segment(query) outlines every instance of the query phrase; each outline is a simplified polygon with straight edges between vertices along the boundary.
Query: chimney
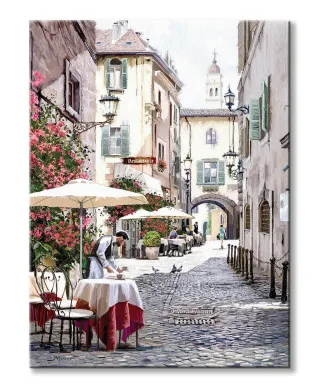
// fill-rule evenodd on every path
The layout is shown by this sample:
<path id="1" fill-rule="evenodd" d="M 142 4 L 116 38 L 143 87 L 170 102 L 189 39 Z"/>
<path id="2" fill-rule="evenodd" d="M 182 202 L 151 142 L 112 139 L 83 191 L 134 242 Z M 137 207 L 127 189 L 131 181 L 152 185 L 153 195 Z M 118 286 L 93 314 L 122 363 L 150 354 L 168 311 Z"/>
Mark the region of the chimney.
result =
<path id="1" fill-rule="evenodd" d="M 112 42 L 114 42 L 118 40 L 120 36 L 120 27 L 118 23 L 119 22 L 115 22 L 114 24 L 113 22 L 112 28 L 113 32 L 112 30 Z"/>
<path id="2" fill-rule="evenodd" d="M 128 28 L 128 21 L 126 20 L 122 20 L 118 21 L 120 31 L 119 35 L 119 39 L 121 37 L 127 32 Z"/>

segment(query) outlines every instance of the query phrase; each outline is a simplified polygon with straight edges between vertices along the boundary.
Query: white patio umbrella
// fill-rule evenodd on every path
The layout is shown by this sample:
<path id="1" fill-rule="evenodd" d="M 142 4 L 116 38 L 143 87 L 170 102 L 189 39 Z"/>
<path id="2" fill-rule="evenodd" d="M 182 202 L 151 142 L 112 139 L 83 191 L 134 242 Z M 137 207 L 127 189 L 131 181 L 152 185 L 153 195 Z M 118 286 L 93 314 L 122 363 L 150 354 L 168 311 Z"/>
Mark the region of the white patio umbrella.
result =
<path id="1" fill-rule="evenodd" d="M 167 218 L 186 219 L 194 219 L 195 217 L 182 211 L 176 209 L 172 207 L 164 207 L 152 212 L 146 217 L 151 218 Z"/>
<path id="2" fill-rule="evenodd" d="M 120 220 L 135 220 L 142 219 L 146 217 L 148 217 L 151 212 L 147 211 L 143 209 L 139 209 L 139 210 L 132 214 L 130 214 L 126 216 L 120 218 Z"/>
<path id="3" fill-rule="evenodd" d="M 80 275 L 82 279 L 82 218 L 81 216 L 83 208 L 93 208 L 107 206 L 147 204 L 148 202 L 143 194 L 131 192 L 126 190 L 112 188 L 104 185 L 95 183 L 91 181 L 83 179 L 76 179 L 63 186 L 38 192 L 33 193 L 29 195 L 30 199 L 30 206 L 42 206 L 55 207 L 76 208 L 80 208 Z"/>

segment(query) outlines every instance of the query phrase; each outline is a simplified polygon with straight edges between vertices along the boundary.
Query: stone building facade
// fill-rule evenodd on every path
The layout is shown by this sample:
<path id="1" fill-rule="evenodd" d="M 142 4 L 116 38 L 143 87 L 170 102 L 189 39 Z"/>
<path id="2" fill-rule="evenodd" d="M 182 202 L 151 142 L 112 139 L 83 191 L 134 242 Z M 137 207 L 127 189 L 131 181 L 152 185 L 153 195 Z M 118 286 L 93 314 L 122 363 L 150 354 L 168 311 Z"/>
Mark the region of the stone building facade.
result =
<path id="1" fill-rule="evenodd" d="M 249 115 L 239 115 L 239 145 L 244 172 L 243 177 L 239 182 L 240 225 L 240 245 L 253 250 L 256 264 L 265 269 L 270 268 L 270 258 L 274 257 L 278 262 L 278 267 L 284 259 L 288 259 L 287 253 L 289 249 L 289 227 L 287 213 L 289 191 L 288 160 L 289 132 L 289 22 L 251 21 L 241 21 L 238 26 L 239 72 L 242 72 L 238 87 L 239 95 L 239 105 L 249 105 Z"/>
<path id="2" fill-rule="evenodd" d="M 96 74 L 95 51 L 95 22 L 91 21 L 31 21 L 30 26 L 30 78 L 35 70 L 45 75 L 45 81 L 36 91 L 40 97 L 40 101 L 56 105 L 71 130 L 75 125 L 80 122 L 94 122 L 96 114 Z M 95 129 L 93 128 L 80 134 L 83 143 L 95 151 Z M 85 166 L 90 177 L 95 181 L 95 155 L 93 152 Z"/>
<path id="3" fill-rule="evenodd" d="M 222 108 L 222 75 L 215 57 L 208 71 L 206 85 L 206 103 L 207 109 L 181 109 L 181 155 L 184 160 L 188 154 L 193 159 L 190 177 L 191 183 L 189 208 L 195 218 L 193 222 L 197 221 L 201 233 L 206 227 L 205 222 L 209 222 L 209 218 L 215 222 L 211 230 L 216 231 L 217 223 L 225 213 L 227 220 L 223 224 L 227 226 L 227 237 L 232 238 L 238 237 L 238 203 L 237 182 L 228 175 L 223 154 L 227 152 L 232 141 L 230 134 L 234 133 L 234 144 L 237 149 L 238 142 L 238 133 L 237 114 Z M 211 209 L 205 206 L 198 206 L 204 203 L 212 204 Z M 215 239 L 217 234 L 211 234 L 211 238 Z M 217 212 L 218 215 L 210 215 L 210 212 Z M 209 234 L 206 239 L 211 239 Z"/>
<path id="4" fill-rule="evenodd" d="M 150 46 L 148 41 L 143 40 L 140 33 L 128 28 L 128 22 L 123 20 L 114 23 L 112 29 L 106 30 L 97 30 L 96 48 L 97 60 L 97 78 L 96 82 L 97 92 L 96 102 L 97 106 L 96 121 L 103 121 L 104 117 L 99 105 L 99 98 L 109 93 L 119 98 L 117 114 L 113 122 L 109 125 L 97 128 L 96 149 L 96 159 L 97 181 L 101 183 L 108 184 L 113 178 L 123 176 L 137 178 L 144 186 L 145 193 L 150 192 L 172 200 L 179 206 L 180 196 L 180 170 L 177 162 L 180 157 L 179 132 L 179 94 L 182 84 L 169 58 L 162 58 L 155 49 Z M 137 165 L 123 165 L 122 157 L 134 157 L 141 156 L 156 157 L 157 164 Z M 160 172 L 157 165 L 159 159 L 165 160 L 167 168 Z M 106 149 L 103 144 L 111 144 Z"/>

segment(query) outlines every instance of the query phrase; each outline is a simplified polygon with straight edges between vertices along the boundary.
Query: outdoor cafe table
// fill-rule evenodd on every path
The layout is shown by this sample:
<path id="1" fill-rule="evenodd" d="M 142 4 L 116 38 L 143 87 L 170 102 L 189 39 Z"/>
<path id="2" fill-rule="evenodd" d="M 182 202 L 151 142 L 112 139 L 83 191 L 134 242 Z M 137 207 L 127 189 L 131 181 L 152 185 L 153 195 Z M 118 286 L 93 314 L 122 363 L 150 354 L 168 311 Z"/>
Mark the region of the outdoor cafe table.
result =
<path id="1" fill-rule="evenodd" d="M 142 302 L 135 281 L 130 279 L 118 280 L 115 274 L 111 274 L 103 279 L 86 279 L 80 280 L 74 292 L 74 298 L 78 298 L 76 308 L 84 308 L 89 309 L 95 313 L 99 318 L 99 333 L 100 339 L 106 346 L 106 350 L 115 350 L 117 341 L 116 334 L 116 330 L 122 330 L 122 339 L 125 343 L 127 338 L 137 330 L 143 327 L 144 323 Z M 98 325 L 93 321 L 89 324 L 83 321 L 77 325 L 82 330 L 86 332 L 88 341 L 90 326 L 92 326 L 97 333 Z"/>

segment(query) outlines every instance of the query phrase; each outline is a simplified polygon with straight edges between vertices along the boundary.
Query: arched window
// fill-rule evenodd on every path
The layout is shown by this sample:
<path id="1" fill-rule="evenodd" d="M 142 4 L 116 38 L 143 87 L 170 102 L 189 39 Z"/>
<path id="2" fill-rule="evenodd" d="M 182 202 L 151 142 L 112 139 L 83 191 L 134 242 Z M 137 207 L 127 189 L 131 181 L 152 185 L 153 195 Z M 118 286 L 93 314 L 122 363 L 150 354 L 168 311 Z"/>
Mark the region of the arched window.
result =
<path id="1" fill-rule="evenodd" d="M 259 231 L 265 233 L 270 233 L 270 209 L 268 201 L 264 200 L 260 205 L 259 210 Z"/>
<path id="2" fill-rule="evenodd" d="M 245 214 L 244 225 L 244 229 L 248 229 L 249 230 L 251 229 L 250 216 L 250 206 L 251 205 L 247 204 L 245 206 Z"/>
<path id="3" fill-rule="evenodd" d="M 213 90 L 214 89 L 210 88 L 209 95 L 212 96 L 213 96 Z"/>
<path id="4" fill-rule="evenodd" d="M 216 144 L 216 133 L 211 127 L 206 133 L 206 144 Z"/>
<path id="5" fill-rule="evenodd" d="M 215 88 L 215 96 L 218 96 L 218 88 Z"/>

